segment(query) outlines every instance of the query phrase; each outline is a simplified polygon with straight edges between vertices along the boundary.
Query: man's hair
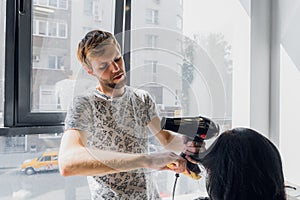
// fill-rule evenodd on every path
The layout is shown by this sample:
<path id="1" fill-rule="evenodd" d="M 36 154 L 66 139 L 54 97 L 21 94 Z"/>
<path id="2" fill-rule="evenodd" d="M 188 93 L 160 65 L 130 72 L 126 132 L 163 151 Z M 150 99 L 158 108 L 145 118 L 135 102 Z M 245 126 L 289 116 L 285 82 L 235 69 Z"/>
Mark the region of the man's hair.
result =
<path id="1" fill-rule="evenodd" d="M 201 161 L 202 165 L 206 168 L 208 173 L 207 186 L 207 190 L 211 200 L 252 200 L 256 199 L 277 200 L 286 200 L 286 195 L 284 187 L 284 180 L 282 168 L 282 163 L 280 155 L 274 144 L 265 137 L 252 129 L 244 128 L 236 128 L 234 129 L 223 132 L 220 136 L 208 150 L 207 154 Z"/>
<path id="2" fill-rule="evenodd" d="M 87 66 L 90 67 L 89 57 L 90 58 L 92 58 L 96 56 L 100 56 L 104 54 L 105 49 L 103 48 L 107 45 L 114 44 L 120 51 L 120 46 L 115 37 L 110 33 L 105 31 L 99 30 L 95 30 L 88 32 L 83 39 L 79 42 L 77 52 L 77 56 L 79 60 L 82 64 Z"/>

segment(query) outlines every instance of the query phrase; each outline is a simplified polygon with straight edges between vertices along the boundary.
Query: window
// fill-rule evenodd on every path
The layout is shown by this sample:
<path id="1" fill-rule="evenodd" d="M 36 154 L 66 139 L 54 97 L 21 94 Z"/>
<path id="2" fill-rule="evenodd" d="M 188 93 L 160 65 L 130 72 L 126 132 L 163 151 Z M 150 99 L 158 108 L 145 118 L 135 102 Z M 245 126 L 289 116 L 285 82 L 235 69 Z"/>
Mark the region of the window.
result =
<path id="1" fill-rule="evenodd" d="M 48 111 L 57 110 L 57 105 L 58 107 L 57 100 L 57 99 L 55 91 L 55 87 L 50 85 L 41 85 L 40 88 L 40 93 L 39 97 L 40 101 L 39 102 L 39 106 L 38 110 L 41 111 Z"/>
<path id="2" fill-rule="evenodd" d="M 65 23 L 61 23 L 49 21 L 37 20 L 33 20 L 33 35 L 38 36 L 52 37 L 61 38 L 67 38 L 67 24 Z"/>
<path id="3" fill-rule="evenodd" d="M 48 4 L 48 0 L 36 0 L 33 2 L 37 5 L 47 6 Z"/>
<path id="4" fill-rule="evenodd" d="M 62 38 L 66 38 L 67 36 L 67 24 L 65 24 L 59 23 L 58 26 L 58 31 L 59 29 L 58 33 L 58 37 Z"/>
<path id="5" fill-rule="evenodd" d="M 98 21 L 102 20 L 102 8 L 99 0 L 87 0 L 85 1 L 84 2 L 84 14 L 87 16 L 91 16 L 95 19 L 94 20 Z"/>
<path id="6" fill-rule="evenodd" d="M 133 5 L 131 25 L 132 33 L 132 44 L 131 61 L 130 85 L 146 89 L 154 98 L 159 105 L 158 109 L 161 116 L 175 116 L 179 114 L 186 116 L 206 115 L 218 120 L 224 129 L 231 127 L 233 117 L 232 100 L 234 93 L 232 86 L 233 76 L 231 69 L 239 69 L 242 64 L 248 70 L 250 66 L 249 58 L 250 42 L 250 14 L 246 12 L 249 1 L 242 4 L 238 1 L 232 0 L 224 2 L 214 1 L 166 1 L 157 5 L 155 9 L 149 9 L 145 0 L 134 0 Z M 196 194 L 200 189 L 193 186 L 193 181 L 185 180 L 177 186 L 178 195 L 186 193 L 188 187 L 190 194 Z M 171 187 L 166 187 L 166 182 L 162 181 L 158 183 L 162 193 L 172 195 Z M 174 176 L 173 174 L 163 173 L 164 179 Z M 146 38 L 146 47 L 152 48 L 143 48 L 145 44 L 138 38 Z M 144 16 L 139 10 L 146 10 L 145 20 L 141 20 Z M 246 88 L 245 82 L 241 82 L 239 86 Z M 182 9 L 170 9 L 170 3 L 175 8 L 184 8 Z M 233 56 L 234 51 L 239 52 L 239 56 Z M 248 77 L 245 70 L 241 76 Z M 148 24 L 156 24 L 152 29 Z M 246 105 L 248 100 L 241 99 Z M 241 35 L 237 39 L 235 35 Z"/>
<path id="7" fill-rule="evenodd" d="M 102 9 L 101 9 L 99 0 L 94 0 L 93 3 L 93 16 L 96 21 L 101 21 L 102 19 Z"/>
<path id="8" fill-rule="evenodd" d="M 84 14 L 88 16 L 91 16 L 93 13 L 93 0 L 85 0 L 84 3 Z"/>
<path id="9" fill-rule="evenodd" d="M 58 4 L 59 8 L 64 9 L 68 9 L 68 1 L 66 0 L 59 0 Z"/>
<path id="10" fill-rule="evenodd" d="M 3 116 L 4 108 L 4 77 L 5 73 L 4 69 L 5 63 L 5 38 L 6 28 L 5 30 L 6 25 L 5 21 L 6 17 L 6 0 L 0 0 L 0 126 L 3 126 L 4 120 Z"/>
<path id="11" fill-rule="evenodd" d="M 181 30 L 182 30 L 182 17 L 178 15 L 176 17 L 176 27 Z"/>
<path id="12" fill-rule="evenodd" d="M 57 24 L 52 22 L 49 22 L 48 25 L 48 36 L 56 36 L 57 34 Z"/>
<path id="13" fill-rule="evenodd" d="M 63 57 L 61 56 L 49 56 L 48 59 L 49 59 L 48 66 L 50 69 L 62 69 L 63 63 Z"/>
<path id="14" fill-rule="evenodd" d="M 19 48 L 19 54 L 8 54 L 7 63 L 8 66 L 16 66 L 15 71 L 8 67 L 9 76 L 12 80 L 22 76 L 22 82 L 17 81 L 8 83 L 8 87 L 12 87 L 11 91 L 18 91 L 16 95 L 5 95 L 12 98 L 4 102 L 10 102 L 18 98 L 22 97 L 22 101 L 16 104 L 9 104 L 6 111 L 12 114 L 7 114 L 5 125 L 11 127 L 18 125 L 27 126 L 35 126 L 48 127 L 54 131 L 61 130 L 65 116 L 66 105 L 66 101 L 58 95 L 56 84 L 64 80 L 69 83 L 63 88 L 73 88 L 74 84 L 74 80 L 69 79 L 82 69 L 75 55 L 78 42 L 83 36 L 79 30 L 86 26 L 87 22 L 92 27 L 99 27 L 97 23 L 92 19 L 86 19 L 82 21 L 85 1 L 73 0 L 75 1 L 59 0 L 37 0 L 35 1 L 25 1 L 25 8 L 28 9 L 32 8 L 32 16 L 26 14 L 18 16 L 19 24 L 17 38 L 14 38 L 14 31 L 13 26 L 15 18 L 14 12 L 10 12 L 7 19 L 10 21 L 9 38 L 9 46 L 17 45 L 16 41 L 20 41 L 18 45 L 29 48 Z M 114 29 L 114 23 L 112 23 L 114 9 L 116 5 L 114 1 L 98 1 L 97 5 L 99 9 L 104 7 L 111 11 L 106 13 L 102 20 L 106 24 L 101 27 L 112 32 Z M 9 1 L 8 5 L 9 9 L 17 8 L 14 1 Z M 69 7 L 79 12 L 72 12 L 72 10 L 57 8 L 67 8 Z M 76 20 L 76 26 L 71 26 L 72 22 Z M 19 86 L 23 89 L 12 89 Z M 20 75 L 13 73 L 18 71 Z M 18 60 L 17 64 L 13 63 Z M 0 15 L 4 15 L 2 11 Z"/>
<path id="15" fill-rule="evenodd" d="M 47 22 L 43 21 L 38 21 L 38 35 L 42 35 L 43 36 L 47 35 Z"/>
<path id="16" fill-rule="evenodd" d="M 23 1 L 25 12 L 21 15 L 17 9 L 19 1 L 0 0 L 0 100 L 0 122 L 2 126 L 0 130 L 0 183 L 1 187 L 0 194 L 0 199 L 12 199 L 16 198 L 27 199 L 51 199 L 54 195 L 58 199 L 89 199 L 90 195 L 85 177 L 78 177 L 62 179 L 57 170 L 48 174 L 40 172 L 31 177 L 20 171 L 20 166 L 26 161 L 37 158 L 45 152 L 58 150 L 62 134 L 66 108 L 65 97 L 72 98 L 72 88 L 77 80 L 70 78 L 78 73 L 83 74 L 82 67 L 74 55 L 79 41 L 83 36 L 82 29 L 87 25 L 93 28 L 100 26 L 94 19 L 84 19 L 83 13 L 84 1 L 78 0 L 43 0 Z M 115 1 L 99 1 L 99 8 L 106 8 L 106 15 L 102 17 L 102 28 L 114 33 L 115 26 L 120 27 L 119 21 L 123 20 L 115 17 L 115 6 L 122 12 L 123 6 Z M 51 163 L 46 165 L 40 165 L 41 169 L 47 169 L 52 167 Z M 57 84 L 65 86 L 57 92 Z M 47 156 L 42 160 L 49 162 L 51 157 Z M 58 94 L 64 90 L 64 99 Z M 46 180 L 44 187 L 39 180 Z M 51 159 L 57 163 L 57 155 Z M 4 90 L 4 85 L 8 89 Z M 73 190 L 70 194 L 69 189 Z"/>
<path id="17" fill-rule="evenodd" d="M 58 4 L 57 0 L 50 0 L 48 1 L 49 3 L 48 2 L 49 6 L 56 7 L 58 6 L 57 2 Z"/>
<path id="18" fill-rule="evenodd" d="M 160 0 L 153 0 L 156 4 L 160 4 Z"/>
<path id="19" fill-rule="evenodd" d="M 148 9 L 146 11 L 146 20 L 145 18 L 146 23 L 153 24 L 158 24 L 158 10 Z"/>
<path id="20" fill-rule="evenodd" d="M 39 134 L 38 137 L 40 139 L 54 139 L 61 138 L 62 137 L 62 133 L 53 133 L 49 134 Z"/>
<path id="21" fill-rule="evenodd" d="M 42 162 L 51 161 L 51 156 L 43 156 L 38 160 Z"/>
<path id="22" fill-rule="evenodd" d="M 156 35 L 146 35 L 146 46 L 152 48 L 156 48 L 157 46 L 158 36 Z"/>
<path id="23" fill-rule="evenodd" d="M 52 160 L 54 161 L 58 160 L 58 156 L 52 156 Z"/>
<path id="24" fill-rule="evenodd" d="M 58 9 L 62 9 L 67 10 L 68 8 L 68 1 L 66 0 L 34 0 L 33 3 L 33 5 L 39 6 L 43 6 L 52 7 Z"/>
<path id="25" fill-rule="evenodd" d="M 153 60 L 146 60 L 144 61 L 145 65 L 145 72 L 147 72 L 147 71 L 151 73 L 147 73 L 149 77 L 149 74 L 152 74 L 152 81 L 155 82 L 157 81 L 157 61 Z"/>
<path id="26" fill-rule="evenodd" d="M 298 125 L 300 120 L 299 113 L 300 107 L 299 103 L 300 99 L 300 95 L 298 91 L 300 91 L 300 58 L 297 56 L 300 50 L 299 42 L 300 42 L 298 35 L 299 32 L 297 24 L 300 19 L 299 14 L 291 14 L 291 10 L 289 8 L 295 9 L 295 13 L 299 13 L 300 9 L 297 5 L 297 1 L 293 1 L 288 5 L 292 7 L 286 7 L 286 2 L 280 2 L 278 6 L 279 6 L 277 11 L 280 12 L 282 23 L 287 25 L 285 26 L 280 26 L 280 22 L 276 21 L 276 27 L 278 25 L 280 34 L 276 37 L 276 41 L 278 44 L 278 54 L 276 54 L 278 65 L 274 66 L 278 69 L 273 72 L 275 76 L 273 84 L 278 87 L 273 87 L 273 95 L 277 94 L 280 99 L 277 103 L 279 104 L 272 104 L 279 107 L 277 111 L 279 114 L 277 128 L 279 128 L 279 145 L 283 159 L 284 167 L 284 171 L 288 181 L 297 185 L 300 186 L 300 175 L 298 171 L 300 166 L 299 159 L 294 157 L 296 152 L 300 152 L 299 141 L 299 130 Z M 298 190 L 296 194 L 300 194 Z M 274 115 L 277 114 L 275 110 Z M 286 18 L 287 16 L 291 17 Z"/>
<path id="27" fill-rule="evenodd" d="M 186 1 L 163 0 L 158 4 L 150 3 L 155 9 L 150 8 L 147 0 L 132 0 L 131 15 L 131 23 L 125 22 L 126 30 L 131 30 L 131 48 L 126 51 L 130 59 L 126 60 L 130 76 L 130 84 L 134 87 L 139 87 L 149 91 L 157 103 L 161 116 L 194 115 L 200 114 L 210 116 L 219 121 L 224 129 L 239 126 L 254 126 L 252 121 L 259 121 L 264 125 L 270 127 L 270 137 L 278 144 L 283 158 L 286 181 L 300 185 L 299 169 L 300 165 L 294 153 L 299 151 L 297 125 L 299 118 L 295 111 L 299 110 L 299 61 L 298 54 L 300 45 L 298 36 L 299 8 L 297 0 L 275 2 L 246 0 L 242 1 L 230 0 L 225 2 L 215 1 L 200 1 L 196 0 Z M 0 0 L 0 100 L 0 122 L 4 126 L 0 131 L 0 160 L 6 160 L 0 164 L 0 183 L 3 187 L 0 191 L 0 199 L 31 198 L 47 199 L 47 194 L 55 195 L 60 199 L 89 199 L 89 193 L 85 177 L 74 177 L 61 180 L 55 173 L 39 174 L 34 177 L 20 176 L 18 169 L 23 162 L 40 156 L 42 152 L 53 149 L 58 150 L 68 97 L 74 95 L 73 89 L 79 86 L 71 75 L 84 73 L 75 57 L 77 43 L 88 30 L 99 27 L 117 33 L 123 32 L 123 16 L 124 1 L 38 0 L 24 1 L 25 8 L 33 10 L 19 15 L 17 1 Z M 203 193 L 204 183 L 194 184 L 194 181 L 182 177 L 176 188 L 176 196 L 187 195 L 194 199 Z M 166 180 L 173 182 L 174 173 L 163 172 L 158 174 L 157 181 L 162 195 L 170 195 L 172 191 Z M 262 93 L 270 96 L 269 102 L 261 109 L 255 109 Z M 55 184 L 56 188 L 40 187 L 39 181 L 32 182 L 32 178 L 38 180 L 47 178 L 47 186 Z M 262 115 L 270 115 L 270 123 L 260 119 Z M 261 19 L 262 15 L 272 16 L 272 20 Z M 256 24 L 267 20 L 264 27 Z M 100 16 L 101 24 L 96 20 L 94 16 Z M 266 73 L 266 66 L 270 66 L 270 74 Z M 172 9 L 174 4 L 183 9 Z M 261 39 L 271 35 L 272 39 Z M 271 62 L 261 62 L 262 58 Z M 270 81 L 271 85 L 261 84 Z M 257 94 L 253 91 L 262 88 Z M 266 45 L 264 41 L 273 41 Z M 259 75 L 268 74 L 267 78 Z M 258 69 L 259 74 L 252 72 Z M 270 107 L 269 113 L 264 111 Z M 105 7 L 105 13 L 100 9 Z M 271 20 L 272 30 L 269 29 Z M 60 91 L 73 91 L 68 93 Z M 123 38 L 119 38 L 122 44 Z M 269 55 L 266 51 L 272 51 Z"/>
<path id="28" fill-rule="evenodd" d="M 176 42 L 176 51 L 180 53 L 182 53 L 183 47 L 183 41 L 179 39 L 177 39 Z"/>

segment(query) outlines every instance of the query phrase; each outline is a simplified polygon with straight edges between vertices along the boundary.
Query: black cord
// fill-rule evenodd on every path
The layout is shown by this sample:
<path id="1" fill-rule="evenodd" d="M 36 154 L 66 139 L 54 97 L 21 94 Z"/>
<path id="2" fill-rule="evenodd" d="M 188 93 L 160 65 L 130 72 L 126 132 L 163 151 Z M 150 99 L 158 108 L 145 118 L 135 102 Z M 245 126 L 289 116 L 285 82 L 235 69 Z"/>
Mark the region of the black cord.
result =
<path id="1" fill-rule="evenodd" d="M 179 173 L 176 173 L 175 176 L 176 177 L 175 180 L 173 188 L 173 190 L 172 194 L 173 192 L 172 196 L 172 200 L 174 200 L 175 194 L 175 190 L 178 178 L 179 178 Z"/>
<path id="2" fill-rule="evenodd" d="M 293 186 L 287 185 L 283 186 L 286 188 L 294 189 L 292 190 L 297 190 L 297 188 Z"/>

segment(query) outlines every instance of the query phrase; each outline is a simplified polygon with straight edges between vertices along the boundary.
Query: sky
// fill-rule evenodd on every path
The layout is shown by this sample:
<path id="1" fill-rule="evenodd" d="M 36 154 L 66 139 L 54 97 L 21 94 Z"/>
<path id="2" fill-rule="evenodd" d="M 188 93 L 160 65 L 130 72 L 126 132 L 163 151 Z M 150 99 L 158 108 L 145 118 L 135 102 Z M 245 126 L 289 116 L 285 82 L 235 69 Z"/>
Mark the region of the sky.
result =
<path id="1" fill-rule="evenodd" d="M 228 40 L 231 40 L 234 23 L 233 23 L 238 17 L 240 12 L 245 12 L 245 11 L 241 4 L 239 0 L 228 0 L 224 1 L 220 0 L 183 0 L 183 29 L 184 35 L 191 37 L 191 34 L 199 32 L 222 32 Z"/>

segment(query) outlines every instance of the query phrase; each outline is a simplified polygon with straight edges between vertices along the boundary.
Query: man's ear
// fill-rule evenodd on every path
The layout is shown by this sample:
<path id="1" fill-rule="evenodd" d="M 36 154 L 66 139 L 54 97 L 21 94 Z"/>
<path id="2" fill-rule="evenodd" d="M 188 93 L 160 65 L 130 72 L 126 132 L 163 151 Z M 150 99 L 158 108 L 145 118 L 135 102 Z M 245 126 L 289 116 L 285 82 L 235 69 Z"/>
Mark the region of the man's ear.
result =
<path id="1" fill-rule="evenodd" d="M 93 70 L 89 67 L 87 65 L 83 65 L 84 69 L 86 70 L 88 74 L 93 75 Z"/>

